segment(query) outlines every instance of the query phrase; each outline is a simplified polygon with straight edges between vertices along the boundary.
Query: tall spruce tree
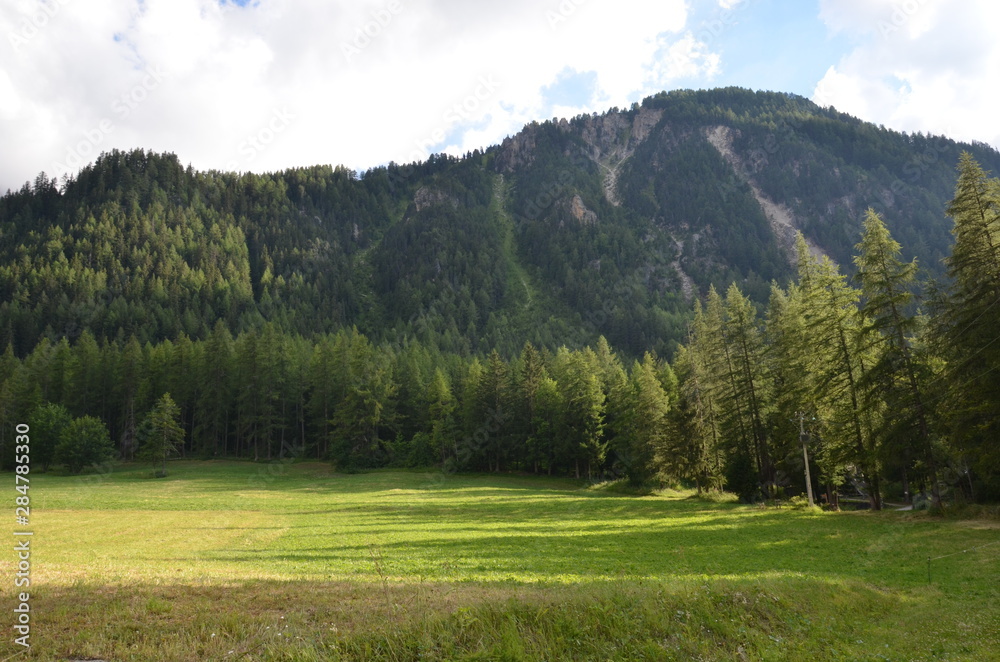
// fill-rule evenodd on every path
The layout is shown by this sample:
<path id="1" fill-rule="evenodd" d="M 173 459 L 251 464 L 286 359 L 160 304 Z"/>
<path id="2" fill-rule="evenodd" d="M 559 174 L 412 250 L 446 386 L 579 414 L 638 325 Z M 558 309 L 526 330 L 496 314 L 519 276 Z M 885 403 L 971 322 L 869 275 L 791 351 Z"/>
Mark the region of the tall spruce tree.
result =
<path id="1" fill-rule="evenodd" d="M 764 374 L 763 341 L 756 310 L 748 298 L 744 296 L 734 282 L 727 292 L 725 303 L 725 316 L 724 331 L 733 373 L 731 380 L 734 386 L 734 396 L 743 402 L 742 408 L 746 415 L 744 427 L 749 443 L 744 449 L 753 458 L 761 482 L 772 487 L 775 479 L 775 469 L 770 448 L 769 434 L 765 426 L 765 406 L 766 396 Z"/>
<path id="2" fill-rule="evenodd" d="M 861 385 L 865 392 L 866 407 L 872 408 L 873 403 L 884 403 L 882 420 L 878 426 L 881 446 L 900 455 L 904 493 L 909 497 L 908 467 L 910 458 L 919 457 L 926 465 L 934 504 L 940 503 L 937 474 L 937 460 L 934 452 L 931 428 L 931 414 L 919 376 L 923 371 L 913 350 L 911 338 L 917 329 L 916 317 L 908 311 L 913 297 L 911 291 L 917 268 L 916 261 L 905 263 L 900 260 L 901 247 L 891 236 L 881 217 L 873 209 L 868 209 L 865 216 L 863 237 L 856 247 L 856 279 L 860 284 L 863 297 L 862 316 L 867 323 L 863 331 L 866 343 L 874 347 L 875 362 L 868 367 Z"/>
<path id="3" fill-rule="evenodd" d="M 858 305 L 860 292 L 847 284 L 846 278 L 828 257 L 814 258 L 800 233 L 797 242 L 799 277 L 805 319 L 815 360 L 814 398 L 820 405 L 819 415 L 830 444 L 828 450 L 830 462 L 849 461 L 856 466 L 873 510 L 882 509 L 881 452 L 873 433 L 872 409 L 864 407 L 862 385 L 867 365 L 872 363 L 871 356 L 866 356 L 861 340 L 864 323 Z"/>
<path id="4" fill-rule="evenodd" d="M 650 483 L 660 472 L 665 454 L 669 452 L 668 445 L 670 428 L 669 421 L 671 402 L 657 375 L 659 367 L 653 356 L 647 352 L 641 363 L 637 361 L 633 365 L 629 382 L 628 405 L 624 438 L 618 440 L 618 446 L 625 459 L 626 474 L 631 484 L 638 486 Z"/>
<path id="5" fill-rule="evenodd" d="M 1000 493 L 1000 401 L 1000 310 L 1000 181 L 990 177 L 967 152 L 960 156 L 955 196 L 946 210 L 954 222 L 955 244 L 946 264 L 952 281 L 946 292 L 935 324 L 936 348 L 949 363 L 942 382 L 945 419 L 956 450 L 963 454 L 984 479 L 991 483 L 993 492 Z"/>
<path id="6" fill-rule="evenodd" d="M 681 345 L 675 354 L 673 366 L 678 379 L 678 395 L 676 403 L 669 414 L 670 432 L 667 442 L 667 451 L 664 457 L 666 469 L 676 478 L 694 481 L 699 495 L 705 489 L 721 488 L 722 473 L 720 465 L 717 432 L 710 404 L 706 399 L 702 384 L 703 377 L 696 353 Z"/>

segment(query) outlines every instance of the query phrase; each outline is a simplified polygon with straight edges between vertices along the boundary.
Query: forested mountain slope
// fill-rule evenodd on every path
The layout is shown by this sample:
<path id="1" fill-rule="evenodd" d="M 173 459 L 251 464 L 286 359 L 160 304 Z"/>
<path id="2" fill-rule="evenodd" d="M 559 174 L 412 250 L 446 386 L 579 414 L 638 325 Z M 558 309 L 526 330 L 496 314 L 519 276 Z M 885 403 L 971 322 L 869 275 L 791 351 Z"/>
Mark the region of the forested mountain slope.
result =
<path id="1" fill-rule="evenodd" d="M 530 125 L 500 145 L 459 158 L 436 156 L 423 163 L 375 168 L 360 175 L 345 167 L 315 166 L 262 175 L 194 171 L 173 154 L 111 152 L 61 184 L 42 176 L 0 199 L 0 344 L 23 356 L 42 339 L 77 338 L 86 328 L 99 340 L 207 338 L 219 318 L 235 333 L 260 328 L 266 320 L 282 333 L 309 335 L 354 326 L 376 341 L 400 342 L 409 337 L 447 352 L 514 354 L 528 339 L 540 347 L 581 346 L 604 334 L 617 349 L 635 357 L 650 349 L 668 356 L 685 332 L 693 297 L 735 281 L 754 301 L 766 302 L 771 279 L 784 283 L 792 276 L 793 230 L 800 229 L 813 247 L 848 269 L 866 207 L 879 210 L 907 258 L 915 255 L 926 272 L 939 276 L 952 240 L 944 207 L 955 191 L 955 165 L 962 150 L 968 150 L 987 170 L 1000 171 L 1000 154 L 988 147 L 890 131 L 817 106 L 799 96 L 732 89 L 662 93 L 626 110 Z"/>

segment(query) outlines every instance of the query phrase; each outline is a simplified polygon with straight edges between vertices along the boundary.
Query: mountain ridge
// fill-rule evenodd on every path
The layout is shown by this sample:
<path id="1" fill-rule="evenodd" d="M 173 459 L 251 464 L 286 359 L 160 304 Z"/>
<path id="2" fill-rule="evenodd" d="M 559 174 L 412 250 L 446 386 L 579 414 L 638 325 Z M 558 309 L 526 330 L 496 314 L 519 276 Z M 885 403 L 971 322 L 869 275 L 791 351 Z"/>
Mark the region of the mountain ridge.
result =
<path id="1" fill-rule="evenodd" d="M 795 231 L 848 270 L 865 208 L 880 211 L 908 257 L 916 256 L 930 275 L 938 276 L 952 237 L 944 206 L 954 189 L 954 167 L 961 150 L 971 151 L 987 170 L 1000 171 L 1000 154 L 988 146 L 895 132 L 819 106 L 792 94 L 726 89 L 659 93 L 627 109 L 531 123 L 499 144 L 458 157 L 435 155 L 420 163 L 381 166 L 357 173 L 347 167 L 316 166 L 263 174 L 196 171 L 173 155 L 139 151 L 106 153 L 60 187 L 43 176 L 0 199 L 0 340 L 24 354 L 43 338 L 75 337 L 84 329 L 109 340 L 205 337 L 219 318 L 235 333 L 270 322 L 287 332 L 310 335 L 352 326 L 386 343 L 414 338 L 446 351 L 475 354 L 497 348 L 510 355 L 527 339 L 542 347 L 581 346 L 601 335 L 631 356 L 652 349 L 667 356 L 684 336 L 692 298 L 735 281 L 759 304 L 766 300 L 771 281 L 791 278 L 790 250 Z"/>

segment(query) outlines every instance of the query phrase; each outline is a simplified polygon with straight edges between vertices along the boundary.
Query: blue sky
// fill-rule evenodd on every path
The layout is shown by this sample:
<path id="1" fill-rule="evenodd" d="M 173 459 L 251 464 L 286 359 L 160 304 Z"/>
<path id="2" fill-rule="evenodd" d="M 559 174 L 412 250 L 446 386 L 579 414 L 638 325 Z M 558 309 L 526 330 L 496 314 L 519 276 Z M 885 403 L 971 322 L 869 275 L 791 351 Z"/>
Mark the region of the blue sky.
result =
<path id="1" fill-rule="evenodd" d="M 692 7 L 691 23 L 696 35 L 714 39 L 711 45 L 721 58 L 720 70 L 712 82 L 717 86 L 735 86 L 791 92 L 807 97 L 811 96 L 817 81 L 822 78 L 830 64 L 839 60 L 852 45 L 845 35 L 833 35 L 819 18 L 817 3 L 774 0 L 748 0 L 726 10 L 715 3 L 695 3 Z M 689 87 L 702 87 L 705 81 L 695 77 L 681 83 Z"/>
<path id="2" fill-rule="evenodd" d="M 106 149 L 139 147 L 172 152 L 197 168 L 261 171 L 320 163 L 344 164 L 359 170 L 390 161 L 407 162 L 441 150 L 457 154 L 499 142 L 531 121 L 621 107 L 664 89 L 736 86 L 792 92 L 874 122 L 901 130 L 930 132 L 1000 145 L 996 80 L 1000 80 L 1000 41 L 991 33 L 1000 22 L 1000 3 L 988 0 L 510 0 L 505 3 L 456 0 L 6 0 L 0 10 L 0 132 L 0 191 L 17 187 L 43 170 L 50 176 L 68 176 Z"/>

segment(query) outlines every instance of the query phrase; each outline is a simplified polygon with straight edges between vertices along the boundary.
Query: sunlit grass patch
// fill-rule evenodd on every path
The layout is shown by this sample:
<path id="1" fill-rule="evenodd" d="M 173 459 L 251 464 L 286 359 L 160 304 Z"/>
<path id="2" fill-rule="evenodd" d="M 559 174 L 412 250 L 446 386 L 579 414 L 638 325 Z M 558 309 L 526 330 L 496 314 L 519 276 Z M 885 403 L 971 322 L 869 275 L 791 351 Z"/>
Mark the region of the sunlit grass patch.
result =
<path id="1" fill-rule="evenodd" d="M 838 659 L 912 659 L 970 659 L 1000 642 L 1000 533 L 991 520 L 968 522 L 907 513 L 824 513 L 707 502 L 680 490 L 639 497 L 589 489 L 580 481 L 512 476 L 470 476 L 388 471 L 343 476 L 318 463 L 281 465 L 177 462 L 167 479 L 152 480 L 131 466 L 84 485 L 75 477 L 44 475 L 33 481 L 35 660 L 55 655 L 117 659 L 457 659 L 480 654 L 482 659 L 799 659 L 798 654 Z M 976 551 L 935 560 L 929 586 L 926 559 L 974 547 Z M 10 555 L 0 558 L 2 573 L 14 569 Z"/>

